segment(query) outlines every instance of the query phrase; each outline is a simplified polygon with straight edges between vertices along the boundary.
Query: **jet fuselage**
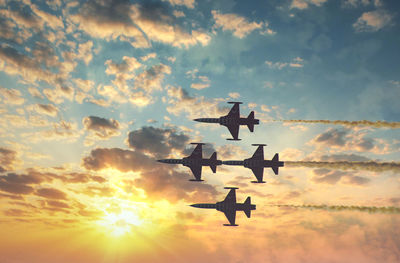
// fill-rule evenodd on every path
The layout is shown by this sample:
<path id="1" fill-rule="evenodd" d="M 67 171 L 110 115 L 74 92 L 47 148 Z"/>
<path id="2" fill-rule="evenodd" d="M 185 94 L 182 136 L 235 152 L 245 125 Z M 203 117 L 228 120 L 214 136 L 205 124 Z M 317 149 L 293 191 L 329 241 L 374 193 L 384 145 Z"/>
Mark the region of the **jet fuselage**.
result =
<path id="1" fill-rule="evenodd" d="M 193 207 L 207 209 L 215 209 L 219 211 L 224 212 L 229 210 L 238 211 L 256 210 L 256 205 L 252 204 L 244 203 L 227 203 L 223 201 L 214 204 L 212 203 L 203 203 L 190 205 Z"/>
<path id="2" fill-rule="evenodd" d="M 221 165 L 223 161 L 219 160 L 201 159 L 194 159 L 186 157 L 185 157 L 181 159 L 166 159 L 158 160 L 158 162 L 166 163 L 171 164 L 181 164 L 188 167 L 193 166 L 206 166 Z"/>
<path id="3" fill-rule="evenodd" d="M 223 116 L 219 118 L 200 118 L 194 119 L 195 121 L 209 123 L 219 123 L 219 124 L 224 126 L 235 125 L 252 125 L 259 124 L 259 120 L 257 119 L 239 118 L 228 116 Z"/>
<path id="4" fill-rule="evenodd" d="M 243 166 L 247 168 L 262 167 L 282 167 L 284 166 L 284 162 L 278 161 L 278 162 L 270 160 L 252 160 L 251 158 L 240 161 L 235 161 L 237 160 L 229 161 L 225 161 L 221 162 L 225 165 L 228 165 Z"/>

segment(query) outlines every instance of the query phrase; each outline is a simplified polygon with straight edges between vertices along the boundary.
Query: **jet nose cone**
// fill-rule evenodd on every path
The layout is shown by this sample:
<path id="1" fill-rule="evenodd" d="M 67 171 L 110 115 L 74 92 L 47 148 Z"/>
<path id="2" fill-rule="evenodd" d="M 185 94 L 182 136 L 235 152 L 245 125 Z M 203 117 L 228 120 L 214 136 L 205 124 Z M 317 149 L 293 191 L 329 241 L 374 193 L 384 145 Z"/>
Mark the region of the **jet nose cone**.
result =
<path id="1" fill-rule="evenodd" d="M 199 121 L 201 119 L 197 118 L 192 120 L 196 121 Z"/>
<path id="2" fill-rule="evenodd" d="M 161 160 L 157 160 L 157 162 L 166 163 L 168 162 L 164 159 L 159 159 Z"/>

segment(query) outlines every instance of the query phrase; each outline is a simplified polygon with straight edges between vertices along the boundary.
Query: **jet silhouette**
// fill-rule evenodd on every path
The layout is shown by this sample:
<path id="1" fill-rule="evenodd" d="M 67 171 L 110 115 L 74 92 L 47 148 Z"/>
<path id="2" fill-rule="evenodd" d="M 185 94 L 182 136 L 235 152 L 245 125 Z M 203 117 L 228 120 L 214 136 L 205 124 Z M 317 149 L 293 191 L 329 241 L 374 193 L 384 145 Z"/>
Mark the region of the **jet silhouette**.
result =
<path id="1" fill-rule="evenodd" d="M 264 167 L 271 167 L 275 174 L 278 175 L 278 171 L 279 167 L 283 167 L 285 162 L 279 161 L 279 156 L 277 152 L 271 160 L 264 160 L 264 154 L 263 147 L 267 145 L 263 144 L 251 144 L 254 146 L 258 146 L 257 150 L 256 150 L 251 158 L 246 159 L 242 161 L 223 161 L 222 163 L 225 165 L 236 165 L 243 166 L 252 170 L 254 174 L 258 181 L 250 181 L 253 183 L 265 183 L 263 180 Z"/>
<path id="2" fill-rule="evenodd" d="M 190 179 L 190 181 L 205 181 L 201 179 L 202 166 L 210 166 L 211 170 L 216 174 L 216 166 L 222 164 L 222 160 L 217 160 L 217 154 L 215 151 L 209 159 L 203 159 L 202 154 L 202 146 L 205 143 L 190 143 L 196 145 L 197 145 L 190 156 L 179 159 L 168 159 L 156 160 L 159 162 L 173 164 L 181 164 L 190 168 L 195 178 L 196 179 Z"/>
<path id="3" fill-rule="evenodd" d="M 247 125 L 250 131 L 253 132 L 254 130 L 254 125 L 259 124 L 259 120 L 254 118 L 254 111 L 251 111 L 247 118 L 241 118 L 240 113 L 239 104 L 242 104 L 242 102 L 227 102 L 230 104 L 234 104 L 230 111 L 228 115 L 217 118 L 200 118 L 194 119 L 194 121 L 210 123 L 218 123 L 227 127 L 233 138 L 228 140 L 241 140 L 238 138 L 239 132 L 239 125 Z"/>
<path id="4" fill-rule="evenodd" d="M 236 215 L 236 211 L 243 211 L 249 219 L 251 216 L 251 210 L 256 210 L 256 205 L 251 204 L 251 198 L 248 196 L 244 203 L 236 203 L 236 194 L 235 190 L 239 188 L 236 187 L 226 187 L 223 189 L 230 189 L 230 191 L 224 200 L 220 202 L 214 203 L 216 204 L 210 203 L 191 204 L 192 207 L 210 209 L 215 209 L 224 213 L 230 224 L 224 224 L 224 226 L 239 226 L 235 222 Z"/>

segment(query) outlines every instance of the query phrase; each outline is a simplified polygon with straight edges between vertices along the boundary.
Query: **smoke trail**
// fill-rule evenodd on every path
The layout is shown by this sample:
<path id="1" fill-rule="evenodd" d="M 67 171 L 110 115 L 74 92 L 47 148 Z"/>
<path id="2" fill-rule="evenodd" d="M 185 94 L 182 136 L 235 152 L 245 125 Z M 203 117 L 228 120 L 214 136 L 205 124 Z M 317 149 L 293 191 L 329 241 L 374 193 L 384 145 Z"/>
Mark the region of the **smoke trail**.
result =
<path id="1" fill-rule="evenodd" d="M 400 127 L 400 122 L 375 121 L 362 120 L 358 121 L 332 120 L 334 121 L 328 120 L 275 120 L 287 123 L 314 123 L 331 124 L 349 126 L 365 126 L 377 128 L 384 128 L 399 129 Z"/>
<path id="2" fill-rule="evenodd" d="M 313 209 L 331 211 L 352 211 L 367 212 L 372 214 L 377 213 L 398 214 L 400 214 L 400 207 L 393 207 L 391 206 L 387 207 L 365 206 L 354 206 L 334 205 L 330 206 L 326 205 L 293 205 L 278 204 L 274 205 L 270 205 L 268 206 L 277 207 L 284 207 L 299 208 L 303 208 L 313 210 Z"/>
<path id="3" fill-rule="evenodd" d="M 377 162 L 373 161 L 363 162 L 336 161 L 334 162 L 312 161 L 286 161 L 285 164 L 286 167 L 297 167 L 320 168 L 332 169 L 349 170 L 362 170 L 376 172 L 386 172 L 384 171 L 400 172 L 400 162 Z"/>

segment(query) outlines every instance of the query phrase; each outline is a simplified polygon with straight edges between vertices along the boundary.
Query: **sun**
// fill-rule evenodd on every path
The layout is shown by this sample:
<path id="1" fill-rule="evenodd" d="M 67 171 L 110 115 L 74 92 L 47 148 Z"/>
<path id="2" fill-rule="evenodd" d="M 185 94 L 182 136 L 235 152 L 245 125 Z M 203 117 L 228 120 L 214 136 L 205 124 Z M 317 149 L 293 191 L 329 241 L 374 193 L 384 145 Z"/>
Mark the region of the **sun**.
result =
<path id="1" fill-rule="evenodd" d="M 132 227 L 139 226 L 143 223 L 143 220 L 139 218 L 139 217 L 134 211 L 126 210 L 122 210 L 118 212 L 106 212 L 104 216 L 101 220 L 97 221 L 97 224 L 104 228 L 108 233 L 115 237 L 120 237 L 124 235 L 130 234 L 132 231 Z"/>

